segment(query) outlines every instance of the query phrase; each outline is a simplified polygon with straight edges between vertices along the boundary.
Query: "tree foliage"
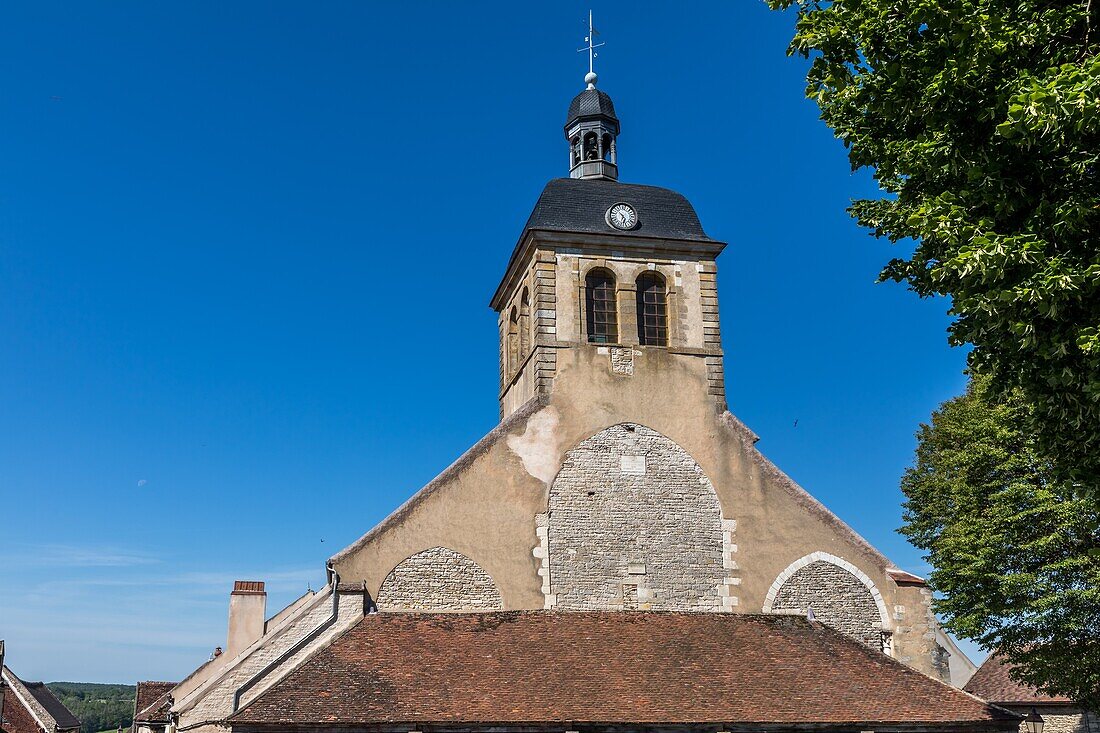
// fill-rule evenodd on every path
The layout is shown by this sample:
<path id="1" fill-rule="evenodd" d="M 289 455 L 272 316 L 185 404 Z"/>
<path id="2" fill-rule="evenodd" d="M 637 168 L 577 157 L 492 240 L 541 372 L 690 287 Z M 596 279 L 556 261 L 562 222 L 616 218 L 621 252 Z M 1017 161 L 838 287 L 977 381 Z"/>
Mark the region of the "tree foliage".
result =
<path id="1" fill-rule="evenodd" d="M 877 236 L 917 242 L 911 256 L 890 261 L 881 277 L 903 282 L 920 295 L 952 296 L 951 342 L 972 345 L 971 368 L 992 375 L 996 389 L 1021 388 L 1034 407 L 1035 433 L 1061 473 L 1096 492 L 1100 483 L 1100 56 L 1100 0 L 766 0 L 774 9 L 797 8 L 797 27 L 789 52 L 812 57 L 806 94 L 818 103 L 824 120 L 848 148 L 852 169 L 871 167 L 886 197 L 855 202 L 850 212 Z"/>
<path id="2" fill-rule="evenodd" d="M 1072 486 L 1058 480 L 1038 449 L 1029 428 L 1031 408 L 1018 391 L 1005 396 L 992 393 L 988 378 L 976 378 L 965 395 L 946 402 L 919 431 L 915 462 L 902 479 L 902 487 L 907 499 L 902 533 L 923 550 L 934 569 L 929 580 L 937 595 L 934 604 L 949 631 L 1006 655 L 1026 682 L 1047 691 L 1067 695 L 1094 710 L 1100 709 L 1100 511 L 1095 503 L 1077 494 Z"/>
<path id="3" fill-rule="evenodd" d="M 115 731 L 121 724 L 125 729 L 130 727 L 134 710 L 136 690 L 134 685 L 65 682 L 52 682 L 47 685 L 54 694 L 81 722 L 80 733 L 95 733 L 99 731 Z"/>

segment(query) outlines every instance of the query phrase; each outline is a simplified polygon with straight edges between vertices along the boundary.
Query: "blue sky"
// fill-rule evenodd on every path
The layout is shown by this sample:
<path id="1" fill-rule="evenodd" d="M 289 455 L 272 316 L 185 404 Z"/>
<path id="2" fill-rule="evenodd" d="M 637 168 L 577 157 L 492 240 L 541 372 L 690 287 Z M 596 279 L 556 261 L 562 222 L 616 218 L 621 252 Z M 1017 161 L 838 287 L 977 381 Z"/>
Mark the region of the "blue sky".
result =
<path id="1" fill-rule="evenodd" d="M 547 179 L 567 174 L 563 116 L 587 69 L 581 46 L 588 3 L 549 3 L 27 3 L 8 5 L 0 32 L 4 111 L 0 118 L 0 592 L 0 637 L 7 638 L 10 663 L 23 677 L 99 681 L 182 678 L 224 640 L 228 591 L 234 578 L 267 579 L 272 610 L 324 581 L 324 560 L 382 518 L 497 423 L 495 318 L 487 303 L 530 208 Z M 914 430 L 938 403 L 963 390 L 964 352 L 946 346 L 947 305 L 874 280 L 894 250 L 856 227 L 844 211 L 850 199 L 875 194 L 871 176 L 851 173 L 844 151 L 803 96 L 805 62 L 784 56 L 794 21 L 754 0 L 702 4 L 595 3 L 605 46 L 596 68 L 623 121 L 618 154 L 622 180 L 672 187 L 690 197 L 710 235 L 730 242 L 718 265 L 730 408 L 761 436 L 761 450 L 904 569 L 925 574 L 919 554 L 901 539 L 899 477 L 912 456 Z"/>

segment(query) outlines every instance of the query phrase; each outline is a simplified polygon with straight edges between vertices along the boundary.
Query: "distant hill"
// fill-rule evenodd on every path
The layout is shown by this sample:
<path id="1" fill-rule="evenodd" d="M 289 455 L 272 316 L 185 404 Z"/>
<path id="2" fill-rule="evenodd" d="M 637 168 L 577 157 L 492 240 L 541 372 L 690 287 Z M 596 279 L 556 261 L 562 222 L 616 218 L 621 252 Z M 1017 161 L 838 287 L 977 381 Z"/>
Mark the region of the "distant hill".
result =
<path id="1" fill-rule="evenodd" d="M 135 685 L 68 682 L 51 682 L 46 685 L 60 701 L 81 721 L 81 733 L 96 733 L 100 731 L 115 731 L 120 724 L 127 729 L 131 725 L 136 692 Z"/>

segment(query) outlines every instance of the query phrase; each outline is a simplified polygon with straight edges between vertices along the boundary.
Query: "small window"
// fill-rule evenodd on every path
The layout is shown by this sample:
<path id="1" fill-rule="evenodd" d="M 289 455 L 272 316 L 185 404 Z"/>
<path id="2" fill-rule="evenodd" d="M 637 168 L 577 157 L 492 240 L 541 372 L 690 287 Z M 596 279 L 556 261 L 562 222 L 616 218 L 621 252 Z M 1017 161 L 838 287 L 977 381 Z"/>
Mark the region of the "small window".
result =
<path id="1" fill-rule="evenodd" d="M 585 279 L 586 296 L 587 334 L 589 343 L 618 343 L 618 335 L 615 278 L 608 270 L 597 269 L 589 272 Z"/>
<path id="2" fill-rule="evenodd" d="M 667 326 L 667 298 L 664 279 L 660 274 L 653 272 L 645 272 L 637 279 L 637 319 L 639 341 L 640 345 L 667 346 L 668 341 Z"/>

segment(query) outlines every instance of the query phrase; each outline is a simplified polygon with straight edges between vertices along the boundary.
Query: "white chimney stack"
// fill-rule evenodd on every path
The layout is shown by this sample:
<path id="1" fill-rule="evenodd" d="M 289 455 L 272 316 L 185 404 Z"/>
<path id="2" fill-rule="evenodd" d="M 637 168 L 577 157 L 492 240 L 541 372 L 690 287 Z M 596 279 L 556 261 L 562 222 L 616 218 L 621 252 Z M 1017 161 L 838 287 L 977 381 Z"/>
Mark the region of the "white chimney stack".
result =
<path id="1" fill-rule="evenodd" d="M 225 651 L 226 658 L 231 659 L 263 636 L 266 618 L 266 594 L 264 581 L 243 581 L 237 580 L 230 597 L 227 644 Z"/>

